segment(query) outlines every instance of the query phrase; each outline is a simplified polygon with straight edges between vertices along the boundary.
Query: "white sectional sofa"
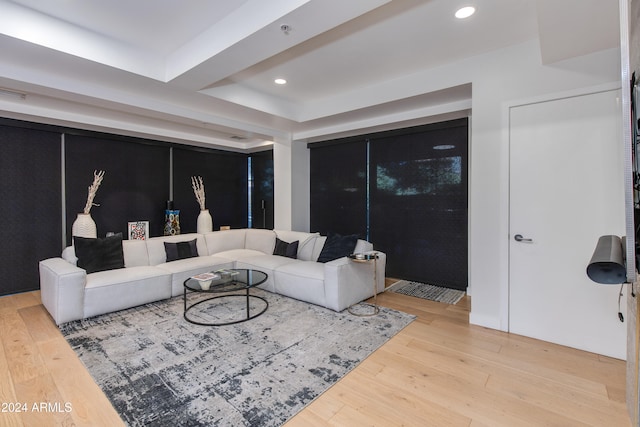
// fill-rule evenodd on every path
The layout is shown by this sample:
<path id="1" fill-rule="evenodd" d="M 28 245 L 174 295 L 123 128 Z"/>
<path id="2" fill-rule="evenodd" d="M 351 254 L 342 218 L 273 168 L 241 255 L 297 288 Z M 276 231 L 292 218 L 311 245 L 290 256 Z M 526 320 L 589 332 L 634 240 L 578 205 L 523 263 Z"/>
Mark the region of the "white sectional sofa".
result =
<path id="1" fill-rule="evenodd" d="M 90 317 L 183 294 L 183 282 L 193 275 L 223 268 L 246 268 L 264 271 L 269 277 L 260 287 L 266 290 L 335 310 L 341 311 L 353 304 L 373 296 L 373 264 L 351 262 L 346 256 L 324 263 L 317 261 L 327 238 L 316 233 L 253 229 L 237 229 L 198 234 L 189 234 L 151 238 L 147 240 L 122 240 L 124 268 L 88 273 L 78 266 L 73 246 L 66 248 L 61 257 L 42 260 L 39 265 L 42 302 L 57 324 Z M 194 240 L 196 245 L 198 256 L 167 262 L 165 243 L 189 242 Z M 299 242 L 295 259 L 273 254 L 277 239 L 286 242 Z M 376 292 L 384 291 L 386 255 L 378 251 Z M 353 252 L 365 253 L 373 251 L 373 244 L 359 239 Z"/>

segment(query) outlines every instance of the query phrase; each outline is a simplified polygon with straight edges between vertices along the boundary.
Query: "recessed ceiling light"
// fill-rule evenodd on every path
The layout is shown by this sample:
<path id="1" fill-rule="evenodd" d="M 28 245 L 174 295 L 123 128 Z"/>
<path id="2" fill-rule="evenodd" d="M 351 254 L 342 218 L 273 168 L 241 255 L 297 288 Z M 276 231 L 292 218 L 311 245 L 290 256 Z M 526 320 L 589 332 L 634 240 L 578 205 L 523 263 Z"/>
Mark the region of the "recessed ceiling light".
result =
<path id="1" fill-rule="evenodd" d="M 287 83 L 286 79 L 280 78 L 278 78 L 274 80 L 275 83 L 279 85 L 283 85 Z"/>
<path id="2" fill-rule="evenodd" d="M 456 11 L 455 16 L 456 18 L 460 19 L 464 19 L 469 17 L 475 13 L 475 8 L 471 6 L 467 6 L 461 8 Z"/>

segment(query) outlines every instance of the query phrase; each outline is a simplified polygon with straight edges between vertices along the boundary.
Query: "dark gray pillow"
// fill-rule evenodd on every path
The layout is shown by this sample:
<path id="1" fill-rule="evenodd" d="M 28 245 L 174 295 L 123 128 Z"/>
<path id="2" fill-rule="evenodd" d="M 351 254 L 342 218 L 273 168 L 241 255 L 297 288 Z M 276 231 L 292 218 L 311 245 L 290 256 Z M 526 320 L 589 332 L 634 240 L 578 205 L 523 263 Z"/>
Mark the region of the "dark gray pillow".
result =
<path id="1" fill-rule="evenodd" d="M 299 241 L 295 241 L 290 243 L 283 241 L 276 237 L 276 242 L 273 254 L 276 255 L 283 256 L 295 259 L 297 258 L 297 253 Z"/>
<path id="2" fill-rule="evenodd" d="M 165 249 L 166 255 L 166 261 L 168 262 L 176 260 L 189 258 L 198 256 L 198 253 L 196 243 L 196 239 L 190 241 L 178 242 L 164 242 Z"/>
<path id="3" fill-rule="evenodd" d="M 352 254 L 357 243 L 358 235 L 349 235 L 345 236 L 335 233 L 330 233 L 327 238 L 320 254 L 318 258 L 318 262 L 325 263 Z"/>
<path id="4" fill-rule="evenodd" d="M 90 273 L 115 269 L 124 268 L 124 259 L 122 245 L 122 234 L 120 233 L 104 238 L 86 238 L 75 236 L 73 237 L 75 254 L 78 259 L 77 266 L 86 270 L 88 274 Z"/>

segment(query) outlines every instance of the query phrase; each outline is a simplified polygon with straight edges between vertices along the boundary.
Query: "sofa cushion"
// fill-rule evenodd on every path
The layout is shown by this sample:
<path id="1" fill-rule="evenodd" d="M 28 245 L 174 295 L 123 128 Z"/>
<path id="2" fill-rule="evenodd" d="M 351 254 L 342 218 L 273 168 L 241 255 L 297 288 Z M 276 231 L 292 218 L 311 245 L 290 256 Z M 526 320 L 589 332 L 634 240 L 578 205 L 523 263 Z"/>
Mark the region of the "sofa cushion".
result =
<path id="1" fill-rule="evenodd" d="M 274 270 L 286 264 L 298 262 L 298 261 L 285 257 L 274 255 L 257 254 L 251 255 L 247 254 L 247 255 L 237 260 L 235 264 L 237 269 L 249 269 L 262 271 L 267 274 L 267 280 L 259 286 L 261 288 L 271 292 L 275 292 L 274 281 Z"/>
<path id="2" fill-rule="evenodd" d="M 248 257 L 259 256 L 265 256 L 266 254 L 260 251 L 248 249 L 233 249 L 231 250 L 224 251 L 214 254 L 213 256 L 233 261 L 237 260 L 241 260 Z"/>
<path id="3" fill-rule="evenodd" d="M 236 268 L 253 269 L 266 272 L 274 270 L 282 266 L 296 261 L 293 260 L 286 257 L 271 255 L 248 255 L 238 260 L 236 264 Z"/>
<path id="4" fill-rule="evenodd" d="M 148 254 L 147 245 L 144 240 L 123 240 L 122 244 L 123 248 L 124 260 L 126 268 L 132 267 L 145 266 L 149 266 L 149 258 Z"/>
<path id="5" fill-rule="evenodd" d="M 332 233 L 328 235 L 322 250 L 318 258 L 317 262 L 324 263 L 352 254 L 356 246 L 358 239 L 358 235 L 349 235 L 343 236 L 336 233 Z"/>
<path id="6" fill-rule="evenodd" d="M 276 293 L 318 305 L 326 307 L 324 264 L 311 261 L 302 261 L 298 260 L 286 264 L 275 269 L 274 274 L 275 289 Z"/>
<path id="7" fill-rule="evenodd" d="M 171 297 L 171 274 L 156 267 L 142 266 L 95 273 L 87 275 L 84 298 L 84 317 L 90 317 L 160 300 Z"/>
<path id="8" fill-rule="evenodd" d="M 246 229 L 234 229 L 232 230 L 226 230 L 207 233 L 204 236 L 208 250 L 208 254 L 211 255 L 230 250 L 237 249 L 245 249 L 245 241 Z"/>
<path id="9" fill-rule="evenodd" d="M 138 281 L 163 277 L 170 277 L 170 273 L 157 267 L 144 266 L 142 267 L 135 267 L 117 270 L 117 271 L 108 271 L 98 272 L 87 275 L 85 288 L 88 289 L 100 287 L 111 286 L 118 284 L 124 284 L 135 285 Z M 168 287 L 164 290 L 168 295 Z"/>
<path id="10" fill-rule="evenodd" d="M 324 246 L 325 241 L 326 243 L 327 236 L 323 236 L 319 235 L 317 238 L 313 240 L 313 247 L 312 252 L 311 261 L 317 261 L 318 258 Z"/>
<path id="11" fill-rule="evenodd" d="M 299 242 L 298 240 L 289 243 L 279 239 L 280 238 L 276 238 L 276 241 L 274 250 L 273 255 L 277 255 L 281 256 L 295 259 L 297 258 L 297 254 Z"/>
<path id="12" fill-rule="evenodd" d="M 61 256 L 61 258 L 70 263 L 77 266 L 77 263 L 78 259 L 75 254 L 75 250 L 73 245 L 67 247 L 63 249 Z"/>
<path id="13" fill-rule="evenodd" d="M 275 246 L 275 241 L 276 237 L 275 233 L 271 230 L 259 229 L 247 229 L 244 247 L 246 249 L 256 250 L 262 252 L 266 254 L 272 254 Z"/>
<path id="14" fill-rule="evenodd" d="M 125 268 L 143 266 L 149 266 L 149 258 L 146 241 L 142 240 L 122 240 L 122 245 L 124 258 Z M 74 245 L 65 248 L 62 253 L 61 257 L 73 265 L 77 265 L 77 258 L 75 252 Z"/>
<path id="15" fill-rule="evenodd" d="M 188 258 L 197 257 L 198 253 L 196 245 L 196 239 L 192 239 L 194 240 L 179 242 L 164 242 L 166 257 L 167 262 Z"/>
<path id="16" fill-rule="evenodd" d="M 103 238 L 86 238 L 74 236 L 74 243 L 75 253 L 78 259 L 77 266 L 84 269 L 89 273 L 115 269 L 124 268 L 124 258 L 122 246 L 122 233 Z"/>

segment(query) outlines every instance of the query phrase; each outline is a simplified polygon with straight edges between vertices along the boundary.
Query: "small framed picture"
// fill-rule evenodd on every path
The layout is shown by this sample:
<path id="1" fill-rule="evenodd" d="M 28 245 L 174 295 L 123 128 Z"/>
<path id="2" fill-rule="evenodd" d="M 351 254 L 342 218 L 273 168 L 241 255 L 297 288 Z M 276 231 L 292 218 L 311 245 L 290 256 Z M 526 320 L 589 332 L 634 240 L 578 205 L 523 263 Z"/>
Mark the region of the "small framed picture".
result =
<path id="1" fill-rule="evenodd" d="M 128 240 L 147 240 L 149 237 L 149 221 L 136 221 L 134 222 L 128 222 Z"/>

